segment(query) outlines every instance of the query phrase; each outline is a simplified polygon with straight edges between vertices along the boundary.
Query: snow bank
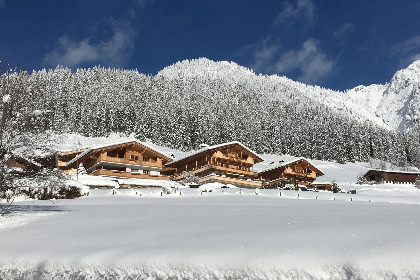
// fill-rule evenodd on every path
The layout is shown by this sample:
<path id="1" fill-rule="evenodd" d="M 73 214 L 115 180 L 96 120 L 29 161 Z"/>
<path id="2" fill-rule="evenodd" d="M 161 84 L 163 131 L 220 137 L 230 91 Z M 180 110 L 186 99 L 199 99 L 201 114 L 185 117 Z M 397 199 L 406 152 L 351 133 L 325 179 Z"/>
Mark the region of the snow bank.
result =
<path id="1" fill-rule="evenodd" d="M 71 178 L 77 183 L 77 182 L 84 185 L 94 187 L 102 187 L 119 188 L 119 185 L 117 180 L 113 178 L 89 175 L 80 175 L 77 177 L 76 175 L 72 174 Z"/>
<path id="2" fill-rule="evenodd" d="M 164 265 L 160 264 L 136 264 L 116 266 L 117 265 L 98 265 L 86 266 L 74 264 L 70 265 L 52 265 L 44 263 L 37 264 L 23 264 L 5 265 L 0 272 L 0 278 L 5 279 L 163 279 L 200 279 L 204 280 L 211 279 L 293 279 L 297 280 L 302 279 L 357 279 L 361 280 L 366 279 L 417 279 L 420 274 L 420 270 L 411 270 L 399 269 L 390 271 L 389 269 L 362 269 L 356 266 L 349 264 L 336 266 L 332 265 L 328 266 L 324 266 L 317 269 L 307 269 L 299 267 L 281 268 L 267 268 L 256 266 L 237 266 L 227 265 L 215 266 L 171 264 Z"/>
<path id="3" fill-rule="evenodd" d="M 233 189 L 238 188 L 234 185 L 230 184 L 225 184 L 218 182 L 212 182 L 214 183 L 209 183 L 203 184 L 198 188 L 202 191 L 215 191 L 215 189 L 222 188 L 231 188 Z"/>
<path id="4" fill-rule="evenodd" d="M 92 189 L 90 195 L 81 199 L 67 200 L 22 202 L 14 204 L 9 222 L 18 226 L 0 228 L 0 279 L 95 279 L 99 278 L 118 279 L 252 279 L 382 279 L 408 278 L 415 279 L 420 278 L 420 243 L 417 236 L 420 230 L 419 197 L 388 192 L 381 193 L 360 189 L 357 195 L 325 192 L 310 192 L 282 191 L 262 189 L 257 196 L 253 189 L 222 189 L 201 196 L 198 189 L 184 189 L 181 196 L 177 193 L 162 196 L 152 188 L 142 196 L 129 189 L 119 189 L 113 196 L 109 190 Z M 28 219 L 22 224 L 19 220 L 26 215 Z M 37 217 L 36 213 L 53 215 Z M 0 224 L 6 224 L 2 218 Z"/>
<path id="5" fill-rule="evenodd" d="M 162 180 L 142 179 L 117 179 L 118 183 L 121 185 L 128 185 L 136 187 L 136 186 L 141 187 L 155 187 L 170 188 L 174 188 L 177 187 L 182 189 L 183 185 L 177 182 L 166 180 Z"/>

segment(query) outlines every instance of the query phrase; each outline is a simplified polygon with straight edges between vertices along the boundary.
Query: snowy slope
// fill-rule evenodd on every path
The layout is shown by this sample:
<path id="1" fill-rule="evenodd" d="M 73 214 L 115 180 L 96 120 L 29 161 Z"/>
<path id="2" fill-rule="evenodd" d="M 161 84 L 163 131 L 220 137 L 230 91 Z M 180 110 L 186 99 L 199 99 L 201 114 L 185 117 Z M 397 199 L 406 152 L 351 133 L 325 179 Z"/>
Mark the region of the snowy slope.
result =
<path id="1" fill-rule="evenodd" d="M 323 104 L 335 111 L 361 121 L 369 121 L 386 129 L 403 131 L 410 130 L 420 117 L 420 61 L 416 61 L 406 68 L 397 72 L 389 83 L 382 85 L 373 84 L 368 86 L 361 85 L 343 92 L 327 89 L 317 86 L 311 86 L 295 81 L 283 76 L 272 75 L 272 76 L 257 75 L 251 70 L 232 62 L 223 61 L 217 62 L 204 58 L 193 60 L 186 60 L 167 67 L 160 71 L 156 76 L 163 76 L 175 79 L 192 77 L 199 78 L 210 77 L 216 80 L 221 79 L 233 83 L 243 79 L 251 79 L 254 83 L 271 85 L 276 83 L 296 90 L 314 102 Z"/>
<path id="2" fill-rule="evenodd" d="M 285 191 L 279 196 L 278 190 L 261 190 L 257 196 L 252 190 L 220 189 L 202 195 L 198 189 L 185 189 L 181 196 L 177 193 L 161 197 L 157 190 L 140 196 L 131 190 L 119 190 L 115 196 L 108 190 L 92 190 L 90 197 L 73 200 L 20 202 L 13 206 L 9 215 L 0 219 L 0 246 L 0 279 L 275 279 L 417 279 L 420 275 L 420 241 L 418 234 L 420 228 L 419 193 L 396 197 L 392 193 L 347 195 L 343 194 Z"/>
<path id="3" fill-rule="evenodd" d="M 381 100 L 377 107 L 376 114 L 382 118 L 385 123 L 389 125 L 392 129 L 396 129 L 402 131 L 412 128 L 414 124 L 420 120 L 420 60 L 414 62 L 407 68 L 399 71 L 394 75 L 388 87 L 384 92 Z"/>

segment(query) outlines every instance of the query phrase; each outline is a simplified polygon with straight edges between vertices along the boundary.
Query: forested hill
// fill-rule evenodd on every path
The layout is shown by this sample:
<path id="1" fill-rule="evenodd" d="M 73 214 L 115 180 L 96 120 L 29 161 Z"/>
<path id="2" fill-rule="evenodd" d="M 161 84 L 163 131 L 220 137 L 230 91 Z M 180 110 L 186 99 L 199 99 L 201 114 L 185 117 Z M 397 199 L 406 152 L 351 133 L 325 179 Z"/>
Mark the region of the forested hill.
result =
<path id="1" fill-rule="evenodd" d="M 95 67 L 91 69 L 79 69 L 74 73 L 60 66 L 54 70 L 33 72 L 30 76 L 24 72 L 3 75 L 1 83 L 3 93 L 9 92 L 16 118 L 15 127 L 21 132 L 27 130 L 52 130 L 58 132 L 75 132 L 87 135 L 106 135 L 112 132 L 135 133 L 140 140 L 149 139 L 158 144 L 185 150 L 196 149 L 200 143 L 214 144 L 235 140 L 240 141 L 261 153 L 283 153 L 317 159 L 341 161 L 367 161 L 371 158 L 381 159 L 400 165 L 420 165 L 420 137 L 414 125 L 409 133 L 390 129 L 376 119 L 372 119 L 362 110 L 357 110 L 357 101 L 346 106 L 346 92 L 339 93 L 317 87 L 312 87 L 292 81 L 284 77 L 256 75 L 250 70 L 228 62 L 216 62 L 206 59 L 179 62 L 164 69 L 154 76 L 149 76 L 133 71 Z M 385 89 L 390 85 L 378 86 Z"/>

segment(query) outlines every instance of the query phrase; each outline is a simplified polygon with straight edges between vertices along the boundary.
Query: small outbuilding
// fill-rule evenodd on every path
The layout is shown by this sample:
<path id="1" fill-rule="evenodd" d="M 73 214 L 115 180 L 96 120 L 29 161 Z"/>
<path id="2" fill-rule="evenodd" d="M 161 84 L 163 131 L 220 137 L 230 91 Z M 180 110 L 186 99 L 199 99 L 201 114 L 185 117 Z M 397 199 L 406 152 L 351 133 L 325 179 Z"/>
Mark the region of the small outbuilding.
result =
<path id="1" fill-rule="evenodd" d="M 405 184 L 414 184 L 416 181 L 420 176 L 420 172 L 397 171 L 380 170 L 372 169 L 371 169 L 363 176 L 367 181 L 377 183 L 382 183 Z"/>

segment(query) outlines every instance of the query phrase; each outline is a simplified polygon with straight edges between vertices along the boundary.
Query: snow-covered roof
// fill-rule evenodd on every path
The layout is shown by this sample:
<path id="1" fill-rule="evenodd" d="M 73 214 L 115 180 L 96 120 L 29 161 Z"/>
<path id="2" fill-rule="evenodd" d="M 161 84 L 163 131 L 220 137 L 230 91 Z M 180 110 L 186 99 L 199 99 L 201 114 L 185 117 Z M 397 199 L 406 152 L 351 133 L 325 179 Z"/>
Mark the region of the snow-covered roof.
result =
<path id="1" fill-rule="evenodd" d="M 225 146 L 234 145 L 236 145 L 235 144 L 240 146 L 252 154 L 256 157 L 261 161 L 263 161 L 263 159 L 255 152 L 244 145 L 238 141 L 231 141 L 233 142 L 229 142 L 205 147 L 201 149 L 186 155 L 167 164 L 165 165 L 169 166 L 173 164 L 181 161 L 193 156 L 209 151 L 220 148 Z"/>
<path id="2" fill-rule="evenodd" d="M 278 168 L 284 167 L 288 165 L 301 160 L 305 160 L 307 162 L 313 167 L 317 170 L 324 175 L 325 173 L 321 170 L 313 165 L 309 160 L 303 157 L 301 157 L 296 159 L 295 159 L 285 162 L 278 164 L 273 165 L 267 168 L 261 170 L 257 173 L 263 173 L 269 171 L 274 170 Z"/>
<path id="3" fill-rule="evenodd" d="M 88 148 L 83 152 L 78 155 L 67 163 L 65 167 L 69 166 L 78 160 L 79 160 L 94 150 L 99 149 L 101 149 L 118 145 L 134 142 L 144 146 L 153 151 L 160 154 L 165 157 L 169 160 L 172 160 L 172 157 L 165 155 L 164 153 L 149 145 L 136 139 L 128 139 L 126 140 L 120 141 L 109 143 L 110 144 L 92 146 Z"/>
<path id="4" fill-rule="evenodd" d="M 372 171 L 376 172 L 391 173 L 410 174 L 419 175 L 420 175 L 420 172 L 410 171 L 391 170 L 374 169 L 370 169 L 366 172 L 370 172 Z"/>

